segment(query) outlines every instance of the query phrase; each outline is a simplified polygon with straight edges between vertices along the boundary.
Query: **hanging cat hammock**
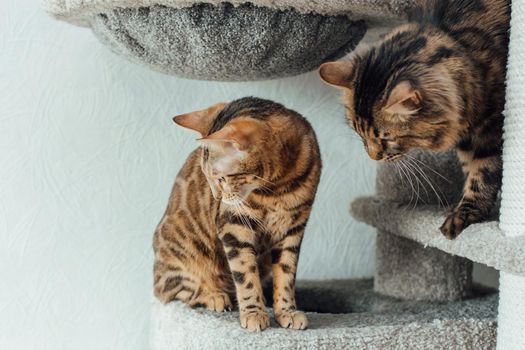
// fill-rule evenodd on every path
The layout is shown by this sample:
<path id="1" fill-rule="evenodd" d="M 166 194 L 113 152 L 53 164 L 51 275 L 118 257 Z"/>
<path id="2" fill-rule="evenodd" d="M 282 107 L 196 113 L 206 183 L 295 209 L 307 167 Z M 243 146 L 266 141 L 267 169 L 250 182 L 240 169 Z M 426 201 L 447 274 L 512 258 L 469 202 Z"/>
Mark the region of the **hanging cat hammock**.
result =
<path id="1" fill-rule="evenodd" d="M 295 75 L 316 69 L 321 63 L 341 57 L 354 48 L 366 32 L 365 20 L 384 20 L 398 17 L 411 1 L 405 0 L 330 0 L 318 1 L 296 0 L 256 0 L 249 2 L 234 0 L 226 2 L 218 0 L 209 0 L 204 3 L 185 0 L 42 0 L 45 9 L 56 18 L 78 25 L 90 27 L 100 40 L 115 52 L 135 62 L 144 64 L 158 71 L 183 77 L 196 79 L 234 81 L 259 80 Z"/>

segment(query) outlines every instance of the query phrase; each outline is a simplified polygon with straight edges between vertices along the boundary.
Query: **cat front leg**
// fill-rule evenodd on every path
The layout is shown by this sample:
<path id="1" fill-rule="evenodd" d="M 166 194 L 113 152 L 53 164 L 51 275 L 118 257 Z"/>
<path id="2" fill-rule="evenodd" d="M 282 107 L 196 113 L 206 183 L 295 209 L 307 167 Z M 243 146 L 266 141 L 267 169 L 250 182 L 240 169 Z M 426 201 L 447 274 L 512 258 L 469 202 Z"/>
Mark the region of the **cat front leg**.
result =
<path id="1" fill-rule="evenodd" d="M 251 331 L 261 331 L 265 329 L 269 326 L 269 316 L 264 304 L 264 300 L 257 262 L 257 256 L 255 244 L 256 235 L 249 224 L 249 219 L 238 217 L 234 215 L 226 215 L 224 224 L 221 229 L 220 236 L 226 255 L 235 285 L 237 300 L 239 308 L 241 326 Z"/>
<path id="2" fill-rule="evenodd" d="M 306 222 L 293 227 L 287 231 L 283 239 L 273 247 L 272 252 L 273 293 L 273 307 L 276 319 L 281 327 L 301 330 L 306 329 L 308 325 L 308 321 L 304 312 L 296 310 L 295 289 L 295 279 L 301 243 L 305 228 Z"/>
<path id="3" fill-rule="evenodd" d="M 502 176 L 502 160 L 500 147 L 496 147 L 482 150 L 478 147 L 471 150 L 458 150 L 458 156 L 462 164 L 463 170 L 466 176 L 462 199 L 456 207 L 449 215 L 441 227 L 441 232 L 449 239 L 454 239 L 467 227 L 472 224 L 481 222 L 489 218 L 493 210 L 497 200 L 497 195 L 501 186 Z"/>

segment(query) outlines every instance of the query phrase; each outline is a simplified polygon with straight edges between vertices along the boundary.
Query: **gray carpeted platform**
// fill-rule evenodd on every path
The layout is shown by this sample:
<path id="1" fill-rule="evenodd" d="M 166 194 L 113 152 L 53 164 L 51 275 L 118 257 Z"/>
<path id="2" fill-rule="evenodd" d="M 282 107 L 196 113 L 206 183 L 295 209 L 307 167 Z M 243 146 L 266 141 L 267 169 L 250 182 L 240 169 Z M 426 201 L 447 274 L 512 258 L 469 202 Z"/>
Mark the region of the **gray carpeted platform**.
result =
<path id="1" fill-rule="evenodd" d="M 216 6 L 209 4 L 200 4 L 181 9 L 159 6 L 141 8 L 118 9 L 93 16 L 91 26 L 98 38 L 114 51 L 137 63 L 143 63 L 155 70 L 188 78 L 197 79 L 238 81 L 280 78 L 314 70 L 324 61 L 337 59 L 353 49 L 364 35 L 367 29 L 364 21 L 353 21 L 345 16 L 327 16 L 316 14 L 302 14 L 292 10 L 283 11 L 246 4 L 235 7 L 231 4 L 223 3 Z"/>
<path id="2" fill-rule="evenodd" d="M 208 80 L 241 81 L 281 78 L 307 72 L 318 68 L 321 63 L 339 58 L 354 49 L 366 32 L 366 20 L 372 28 L 402 20 L 405 10 L 414 4 L 414 0 L 328 0 L 324 1 L 284 0 L 223 1 L 215 0 L 200 2 L 185 0 L 42 0 L 43 6 L 53 17 L 78 25 L 90 27 L 101 41 L 112 50 L 134 62 L 146 65 L 154 70 L 187 78 Z"/>
<path id="3" fill-rule="evenodd" d="M 439 228 L 445 219 L 444 210 L 434 206 L 422 206 L 414 207 L 374 197 L 365 197 L 354 200 L 351 206 L 352 216 L 358 220 L 364 222 L 384 231 L 413 240 L 427 246 L 434 247 L 451 254 L 465 257 L 473 261 L 494 267 L 499 270 L 519 275 L 525 276 L 525 236 L 517 237 L 506 237 L 500 230 L 496 221 L 472 225 L 463 231 L 459 237 L 454 240 L 448 240 L 440 233 Z"/>
<path id="4" fill-rule="evenodd" d="M 297 299 L 300 308 L 308 312 L 310 328 L 302 332 L 279 328 L 273 320 L 270 328 L 258 334 L 248 332 L 239 327 L 238 312 L 214 313 L 201 309 L 191 309 L 178 302 L 163 305 L 156 301 L 153 307 L 151 348 L 156 350 L 183 349 L 362 349 L 495 349 L 497 294 L 476 288 L 473 297 L 463 301 L 437 302 L 404 301 L 379 295 L 372 290 L 373 280 L 363 280 L 303 281 L 298 283 Z"/>
<path id="5" fill-rule="evenodd" d="M 321 1 L 301 0 L 253 0 L 249 2 L 260 7 L 265 7 L 277 10 L 286 10 L 293 9 L 301 13 L 314 13 L 326 15 L 347 15 L 353 18 L 366 19 L 396 19 L 402 16 L 404 12 L 414 4 L 416 0 L 325 0 Z M 106 13 L 118 8 L 138 8 L 158 5 L 175 8 L 190 7 L 201 2 L 193 0 L 42 0 L 42 4 L 45 10 L 58 19 L 67 21 L 78 25 L 89 26 L 89 19 L 93 14 Z M 203 3 L 218 5 L 226 2 L 238 6 L 248 2 L 245 0 L 207 0 Z"/>

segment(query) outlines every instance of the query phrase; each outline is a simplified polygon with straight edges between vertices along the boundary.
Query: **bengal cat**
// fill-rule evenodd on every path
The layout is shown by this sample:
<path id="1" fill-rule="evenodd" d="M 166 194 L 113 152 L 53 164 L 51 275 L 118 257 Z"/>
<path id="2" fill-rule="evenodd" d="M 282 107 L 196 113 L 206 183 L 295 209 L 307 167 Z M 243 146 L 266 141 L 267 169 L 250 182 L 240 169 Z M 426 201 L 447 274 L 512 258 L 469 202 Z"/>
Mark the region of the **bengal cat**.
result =
<path id="1" fill-rule="evenodd" d="M 273 306 L 276 320 L 283 328 L 304 329 L 309 325 L 305 313 L 296 310 L 295 293 L 295 277 L 301 242 L 314 200 L 321 172 L 321 160 L 315 133 L 307 120 L 297 113 L 271 101 L 248 97 L 228 103 L 217 104 L 205 110 L 181 115 L 174 118 L 175 123 L 200 133 L 200 147 L 190 155 L 176 179 L 166 212 L 155 232 L 153 245 L 155 253 L 154 278 L 154 294 L 164 303 L 177 299 L 193 306 L 201 306 L 220 312 L 231 308 L 235 299 L 239 309 L 241 326 L 251 331 L 262 331 L 270 325 L 262 289 L 262 282 L 271 272 L 273 276 Z"/>
<path id="2" fill-rule="evenodd" d="M 440 229 L 448 239 L 454 239 L 469 225 L 486 220 L 494 208 L 502 178 L 502 132 L 507 53 L 509 40 L 510 0 L 432 0 L 423 2 L 410 14 L 410 23 L 399 26 L 378 42 L 356 52 L 349 60 L 323 64 L 320 69 L 321 79 L 343 90 L 348 123 L 363 139 L 366 151 L 372 159 L 390 162 L 402 159 L 407 152 L 415 148 L 442 151 L 455 148 L 466 176 L 462 198 L 449 214 Z"/>

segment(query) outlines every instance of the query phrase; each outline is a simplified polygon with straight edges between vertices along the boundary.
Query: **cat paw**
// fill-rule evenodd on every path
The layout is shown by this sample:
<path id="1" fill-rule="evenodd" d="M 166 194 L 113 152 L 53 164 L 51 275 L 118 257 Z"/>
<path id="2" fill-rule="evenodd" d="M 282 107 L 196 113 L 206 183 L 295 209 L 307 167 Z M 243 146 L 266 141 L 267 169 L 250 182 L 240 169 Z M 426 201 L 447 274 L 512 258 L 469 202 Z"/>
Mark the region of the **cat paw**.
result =
<path id="1" fill-rule="evenodd" d="M 201 297 L 197 300 L 190 306 L 197 307 L 201 306 L 206 308 L 211 311 L 219 312 L 230 311 L 232 308 L 232 303 L 229 296 L 224 293 L 214 293 Z"/>
<path id="2" fill-rule="evenodd" d="M 269 327 L 270 322 L 268 312 L 260 310 L 255 310 L 257 311 L 241 312 L 240 317 L 240 322 L 242 327 L 250 331 L 254 332 L 258 332 L 263 330 Z"/>
<path id="3" fill-rule="evenodd" d="M 455 211 L 448 215 L 448 216 L 443 224 L 440 228 L 441 231 L 446 238 L 452 240 L 456 238 L 469 224 L 466 220 L 465 216 L 459 211 Z"/>
<path id="4" fill-rule="evenodd" d="M 300 311 L 283 311 L 282 313 L 274 315 L 280 326 L 284 328 L 288 328 L 298 330 L 305 330 L 308 326 L 308 320 L 304 312 Z"/>

